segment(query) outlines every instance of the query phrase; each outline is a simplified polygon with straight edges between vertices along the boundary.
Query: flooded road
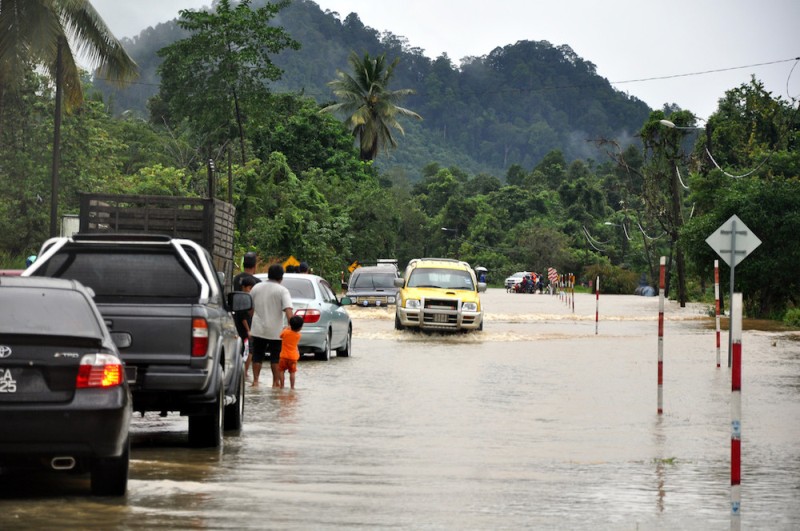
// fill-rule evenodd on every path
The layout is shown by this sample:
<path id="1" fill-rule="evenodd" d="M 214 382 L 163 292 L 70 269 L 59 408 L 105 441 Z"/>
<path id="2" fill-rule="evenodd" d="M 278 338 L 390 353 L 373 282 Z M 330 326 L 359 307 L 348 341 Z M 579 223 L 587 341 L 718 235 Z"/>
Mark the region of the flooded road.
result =
<path id="1" fill-rule="evenodd" d="M 488 318 L 483 333 L 446 335 L 394 331 L 393 309 L 353 308 L 353 356 L 324 362 L 304 359 L 298 369 L 297 390 L 248 389 L 243 432 L 226 436 L 223 451 L 198 450 L 186 446 L 186 419 L 150 415 L 135 420 L 128 496 L 120 500 L 88 497 L 88 479 L 45 478 L 0 484 L 0 529 L 34 528 L 175 529 L 632 529 L 728 529 L 730 525 L 730 371 L 726 366 L 727 334 L 723 333 L 723 368 L 717 370 L 713 324 L 705 306 L 667 303 L 664 338 L 664 413 L 657 416 L 657 297 L 601 296 L 599 334 L 595 334 L 595 296 L 577 294 L 574 311 L 556 296 L 508 294 L 494 288 L 482 297 Z M 746 330 L 743 335 L 742 428 L 742 527 L 748 529 L 799 529 L 800 525 L 800 339 L 796 333 Z"/>

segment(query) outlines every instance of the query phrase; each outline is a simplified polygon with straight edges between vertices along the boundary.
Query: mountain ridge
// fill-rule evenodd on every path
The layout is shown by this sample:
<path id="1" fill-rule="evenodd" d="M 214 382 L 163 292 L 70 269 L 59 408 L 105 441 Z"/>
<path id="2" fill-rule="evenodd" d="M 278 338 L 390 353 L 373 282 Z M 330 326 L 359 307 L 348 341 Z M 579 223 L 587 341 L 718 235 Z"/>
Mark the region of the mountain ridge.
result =
<path id="1" fill-rule="evenodd" d="M 445 167 L 453 165 L 472 173 L 488 173 L 501 178 L 512 164 L 531 169 L 551 150 L 561 150 L 567 160 L 603 157 L 594 141 L 613 139 L 624 145 L 630 142 L 651 111 L 643 101 L 621 92 L 597 74 L 594 64 L 576 55 L 568 45 L 555 46 L 546 41 L 522 41 L 496 47 L 484 56 L 463 58 L 458 66 L 444 53 L 431 60 L 401 36 L 365 26 L 354 12 L 340 19 L 311 0 L 293 0 L 273 21 L 303 45 L 299 51 L 285 50 L 272 59 L 284 71 L 283 78 L 269 86 L 275 92 L 298 92 L 315 99 L 320 105 L 334 100 L 328 85 L 338 69 L 347 70 L 349 52 L 377 54 L 385 53 L 389 59 L 400 58 L 391 88 L 412 88 L 417 92 L 402 103 L 424 117 L 422 124 L 402 123 L 408 134 L 398 137 L 398 149 L 378 157 L 375 164 L 387 171 L 400 171 L 416 182 L 424 165 L 434 161 Z M 122 39 L 124 47 L 142 68 L 139 81 L 126 89 L 118 89 L 98 79 L 95 84 L 117 114 L 127 111 L 146 117 L 146 100 L 158 91 L 158 49 L 189 35 L 173 20 L 143 30 L 137 37 Z M 253 0 L 253 8 L 263 5 L 266 0 Z"/>

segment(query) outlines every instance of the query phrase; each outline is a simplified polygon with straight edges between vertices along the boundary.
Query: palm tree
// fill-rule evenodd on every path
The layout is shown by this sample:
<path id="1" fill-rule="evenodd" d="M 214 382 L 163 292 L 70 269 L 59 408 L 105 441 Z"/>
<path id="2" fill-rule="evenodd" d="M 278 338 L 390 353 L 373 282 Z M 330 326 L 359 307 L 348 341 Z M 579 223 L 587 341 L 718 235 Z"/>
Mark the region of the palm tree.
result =
<path id="1" fill-rule="evenodd" d="M 81 105 L 83 98 L 79 69 L 76 63 L 74 51 L 81 55 L 98 68 L 98 74 L 121 83 L 137 76 L 137 65 L 127 54 L 88 0 L 0 0 L 0 91 L 11 89 L 15 79 L 22 79 L 21 73 L 32 66 L 42 66 L 54 81 L 56 89 L 55 100 L 53 149 L 51 183 L 50 236 L 57 235 L 57 215 L 60 150 L 60 133 L 63 99 L 67 112 Z"/>
<path id="2" fill-rule="evenodd" d="M 388 66 L 384 54 L 372 59 L 366 52 L 362 59 L 353 51 L 348 59 L 353 71 L 353 76 L 337 70 L 337 79 L 327 83 L 341 102 L 324 107 L 323 112 L 341 112 L 348 115 L 347 122 L 354 136 L 358 137 L 360 142 L 360 155 L 362 160 L 375 160 L 380 147 L 387 151 L 390 145 L 394 149 L 397 145 L 392 133 L 392 127 L 404 134 L 403 128 L 397 120 L 398 115 L 422 119 L 417 113 L 397 105 L 402 98 L 415 92 L 411 89 L 388 90 L 388 86 L 399 59 L 396 59 Z"/>

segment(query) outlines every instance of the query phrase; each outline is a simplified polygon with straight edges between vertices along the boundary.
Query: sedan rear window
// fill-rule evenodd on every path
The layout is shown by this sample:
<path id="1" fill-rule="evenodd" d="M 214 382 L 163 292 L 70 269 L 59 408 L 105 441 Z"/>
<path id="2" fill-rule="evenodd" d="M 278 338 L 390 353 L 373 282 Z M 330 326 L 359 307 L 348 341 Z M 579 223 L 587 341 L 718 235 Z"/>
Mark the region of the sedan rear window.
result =
<path id="1" fill-rule="evenodd" d="M 300 299 L 315 299 L 315 292 L 312 284 L 310 280 L 293 277 L 292 278 L 284 277 L 282 283 L 289 291 L 293 299 L 297 298 Z"/>
<path id="2" fill-rule="evenodd" d="M 3 287 L 0 290 L 0 323 L 0 334 L 25 334 L 82 337 L 102 338 L 103 334 L 98 319 L 89 302 L 80 292 L 59 289 Z"/>

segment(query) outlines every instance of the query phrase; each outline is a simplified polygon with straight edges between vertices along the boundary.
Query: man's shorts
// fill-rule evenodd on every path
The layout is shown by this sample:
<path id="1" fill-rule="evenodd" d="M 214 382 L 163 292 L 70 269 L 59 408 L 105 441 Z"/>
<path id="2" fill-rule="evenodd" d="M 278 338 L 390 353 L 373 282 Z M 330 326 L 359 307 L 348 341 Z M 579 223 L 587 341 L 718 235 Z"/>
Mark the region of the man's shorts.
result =
<path id="1" fill-rule="evenodd" d="M 278 369 L 281 373 L 288 370 L 289 373 L 296 373 L 297 369 L 297 360 L 290 360 L 286 358 L 280 358 Z"/>
<path id="2" fill-rule="evenodd" d="M 269 362 L 277 364 L 280 359 L 280 354 L 282 343 L 281 339 L 275 340 L 271 340 L 261 337 L 253 336 L 251 338 L 252 344 L 250 345 L 253 363 L 263 363 L 269 352 Z"/>

